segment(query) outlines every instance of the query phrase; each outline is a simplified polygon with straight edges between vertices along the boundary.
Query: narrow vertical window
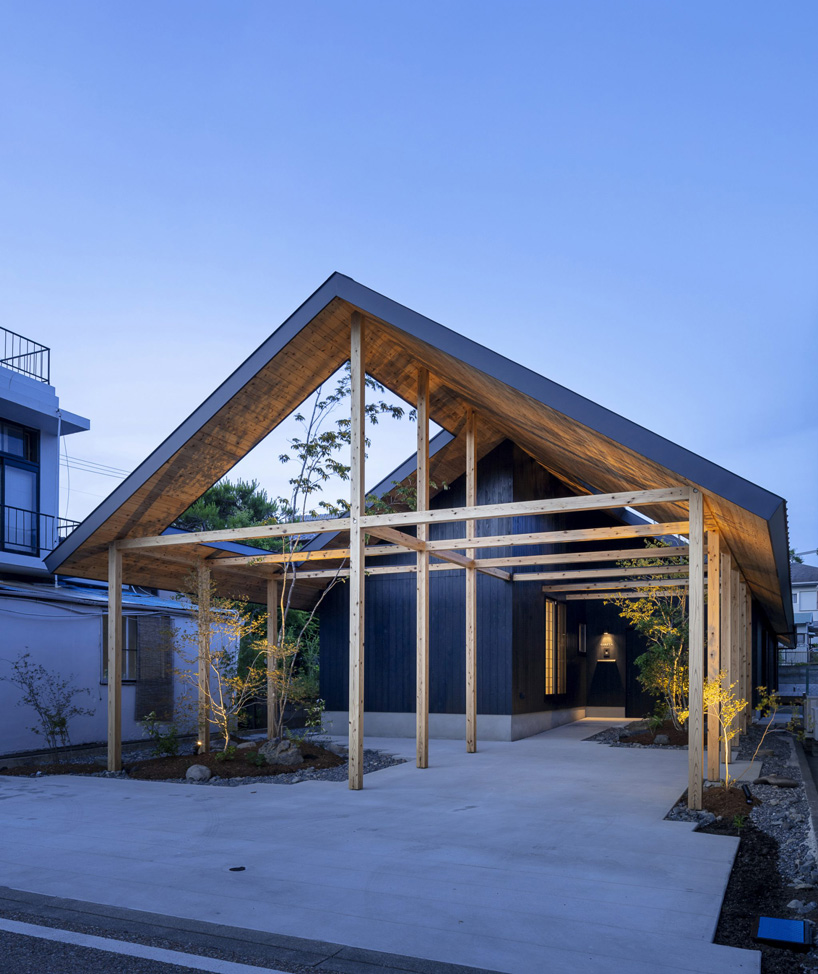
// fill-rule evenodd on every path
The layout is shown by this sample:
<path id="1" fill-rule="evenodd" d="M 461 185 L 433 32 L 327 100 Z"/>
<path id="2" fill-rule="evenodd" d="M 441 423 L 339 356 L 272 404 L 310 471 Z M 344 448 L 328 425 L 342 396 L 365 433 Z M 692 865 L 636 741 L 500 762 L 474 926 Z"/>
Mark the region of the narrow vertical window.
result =
<path id="1" fill-rule="evenodd" d="M 545 603 L 545 695 L 551 695 L 562 694 L 566 692 L 566 605 L 546 598 Z"/>
<path id="2" fill-rule="evenodd" d="M 551 695 L 555 694 L 555 668 L 556 646 L 556 602 L 546 598 L 545 603 L 545 695 Z"/>

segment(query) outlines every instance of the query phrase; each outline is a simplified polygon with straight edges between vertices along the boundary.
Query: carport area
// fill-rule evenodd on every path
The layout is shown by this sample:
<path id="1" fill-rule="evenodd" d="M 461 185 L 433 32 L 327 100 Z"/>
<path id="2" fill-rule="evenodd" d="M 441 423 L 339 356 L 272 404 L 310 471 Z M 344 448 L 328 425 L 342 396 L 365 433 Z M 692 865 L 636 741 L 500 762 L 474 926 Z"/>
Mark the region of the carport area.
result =
<path id="1" fill-rule="evenodd" d="M 464 754 L 458 741 L 432 741 L 428 770 L 415 770 L 413 741 L 367 739 L 366 745 L 404 755 L 408 763 L 368 775 L 363 792 L 330 782 L 226 787 L 73 777 L 0 778 L 0 820 L 3 830 L 2 883 L 16 889 L 518 974 L 699 972 L 703 974 L 759 971 L 759 954 L 715 945 L 712 940 L 737 844 L 735 839 L 694 833 L 690 824 L 662 820 L 687 783 L 687 750 L 611 748 L 582 740 L 611 722 L 589 719 L 514 743 L 485 742 L 475 755 Z"/>

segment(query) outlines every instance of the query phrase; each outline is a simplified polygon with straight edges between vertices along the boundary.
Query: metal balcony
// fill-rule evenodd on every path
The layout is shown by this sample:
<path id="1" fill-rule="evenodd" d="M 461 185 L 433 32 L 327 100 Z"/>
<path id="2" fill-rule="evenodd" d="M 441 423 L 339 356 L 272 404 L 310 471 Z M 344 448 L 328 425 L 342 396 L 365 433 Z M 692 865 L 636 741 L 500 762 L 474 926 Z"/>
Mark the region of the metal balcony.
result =
<path id="1" fill-rule="evenodd" d="M 0 327 L 0 348 L 3 352 L 0 356 L 0 366 L 4 367 L 46 383 L 50 385 L 50 349 L 7 329 Z"/>
<path id="2" fill-rule="evenodd" d="M 18 508 L 0 505 L 0 550 L 11 553 L 41 557 L 51 551 L 78 526 L 79 522 Z"/>

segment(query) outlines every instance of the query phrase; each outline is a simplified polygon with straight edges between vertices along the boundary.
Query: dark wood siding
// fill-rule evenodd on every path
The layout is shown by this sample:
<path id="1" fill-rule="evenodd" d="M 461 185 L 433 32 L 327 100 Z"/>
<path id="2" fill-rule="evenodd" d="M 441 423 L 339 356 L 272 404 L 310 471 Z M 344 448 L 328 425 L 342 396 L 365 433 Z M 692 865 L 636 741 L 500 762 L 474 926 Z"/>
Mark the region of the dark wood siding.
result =
<path id="1" fill-rule="evenodd" d="M 415 712 L 416 583 L 414 574 L 403 576 L 369 576 L 366 581 L 365 646 L 365 710 L 385 712 Z M 465 580 L 463 571 L 430 573 L 430 712 L 462 714 L 465 710 Z M 486 714 L 507 714 L 511 712 L 512 586 L 498 579 L 480 574 L 477 581 L 478 712 Z M 320 609 L 321 664 L 320 671 L 321 692 L 328 710 L 348 709 L 348 587 L 339 584 L 326 597 Z M 507 502 L 513 499 L 512 443 L 504 442 L 477 464 L 477 498 L 479 504 Z M 434 509 L 465 504 L 465 478 L 460 478 L 431 500 Z M 478 521 L 477 534 L 487 535 L 511 532 L 512 518 Z M 462 525 L 431 525 L 430 539 L 461 537 Z M 414 556 L 400 556 L 376 561 L 378 565 L 412 563 Z"/>

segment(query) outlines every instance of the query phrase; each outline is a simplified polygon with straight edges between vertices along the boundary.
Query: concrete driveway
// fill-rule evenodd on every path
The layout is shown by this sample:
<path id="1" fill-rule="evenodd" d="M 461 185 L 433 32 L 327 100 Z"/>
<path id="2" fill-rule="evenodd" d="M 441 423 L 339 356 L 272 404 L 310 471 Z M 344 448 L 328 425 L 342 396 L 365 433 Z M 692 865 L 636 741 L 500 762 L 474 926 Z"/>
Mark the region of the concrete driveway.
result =
<path id="1" fill-rule="evenodd" d="M 460 742 L 431 741 L 429 770 L 419 771 L 410 763 L 367 775 L 363 792 L 349 792 L 345 783 L 305 782 L 294 786 L 258 785 L 229 788 L 90 778 L 0 778 L 1 883 L 12 888 L 519 974 L 700 972 L 704 974 L 760 971 L 760 955 L 711 943 L 738 840 L 694 833 L 690 824 L 663 821 L 664 815 L 686 786 L 687 752 L 612 748 L 581 740 L 611 722 L 583 721 L 523 741 L 485 743 L 471 756 Z M 414 742 L 368 739 L 366 744 L 413 758 Z"/>

